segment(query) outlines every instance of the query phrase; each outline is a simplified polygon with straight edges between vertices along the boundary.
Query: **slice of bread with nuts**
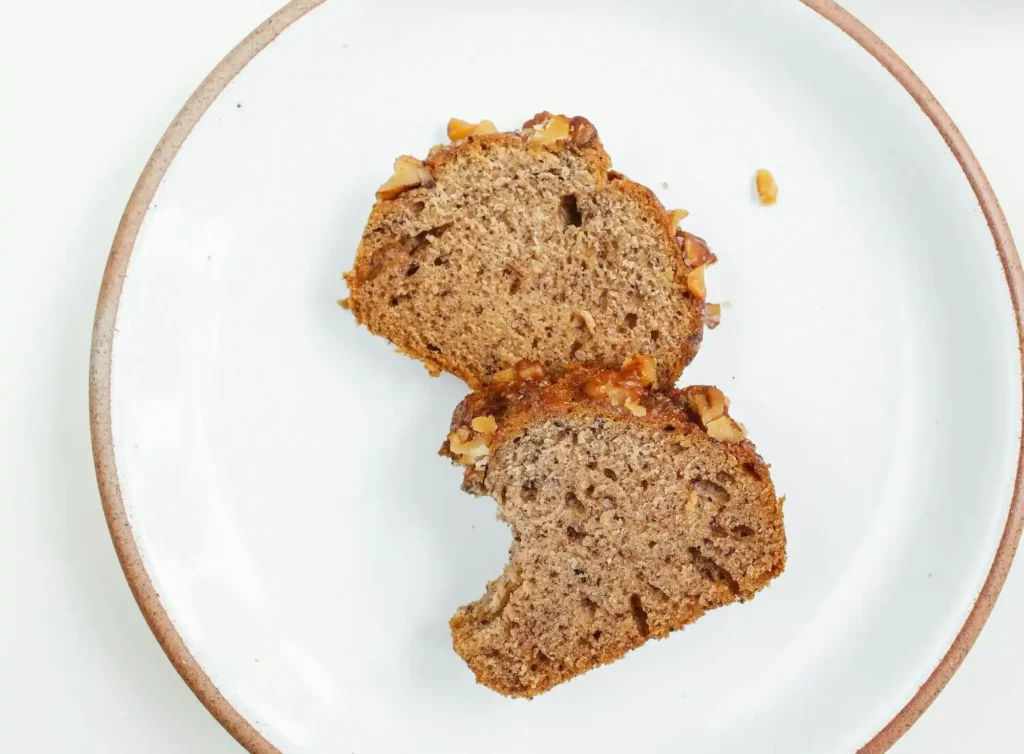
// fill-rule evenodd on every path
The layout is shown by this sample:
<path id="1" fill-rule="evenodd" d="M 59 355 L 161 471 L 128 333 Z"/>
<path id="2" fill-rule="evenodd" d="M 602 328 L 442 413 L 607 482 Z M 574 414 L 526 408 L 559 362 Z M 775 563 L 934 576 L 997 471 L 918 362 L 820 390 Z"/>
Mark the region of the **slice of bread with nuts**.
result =
<path id="1" fill-rule="evenodd" d="M 454 412 L 450 435 L 440 451 L 465 467 L 464 490 L 496 498 L 499 518 L 510 525 L 514 539 L 507 567 L 478 601 L 460 608 L 450 622 L 454 646 L 481 683 L 507 696 L 531 697 L 599 665 L 613 661 L 652 638 L 663 638 L 718 606 L 749 599 L 784 570 L 786 553 L 781 500 L 777 498 L 767 467 L 728 412 L 728 400 L 714 387 L 657 390 L 657 370 L 649 356 L 630 357 L 620 370 L 571 365 L 559 379 L 549 379 L 538 365 L 524 362 L 465 399 Z"/>
<path id="2" fill-rule="evenodd" d="M 648 352 L 658 357 L 660 381 L 672 384 L 697 352 L 704 328 L 704 267 L 716 259 L 702 240 L 677 228 L 684 211 L 667 212 L 651 191 L 610 170 L 610 160 L 589 120 L 544 112 L 527 121 L 519 132 L 498 133 L 490 121 L 474 124 L 454 120 L 448 125 L 453 144 L 433 148 L 425 162 L 404 155 L 396 161 L 394 174 L 379 190 L 351 271 L 345 274 L 351 297 L 344 302 L 359 322 L 425 363 L 432 372 L 448 371 L 479 387 L 491 375 L 522 360 L 536 360 L 555 372 L 576 361 L 618 366 L 629 353 Z"/>

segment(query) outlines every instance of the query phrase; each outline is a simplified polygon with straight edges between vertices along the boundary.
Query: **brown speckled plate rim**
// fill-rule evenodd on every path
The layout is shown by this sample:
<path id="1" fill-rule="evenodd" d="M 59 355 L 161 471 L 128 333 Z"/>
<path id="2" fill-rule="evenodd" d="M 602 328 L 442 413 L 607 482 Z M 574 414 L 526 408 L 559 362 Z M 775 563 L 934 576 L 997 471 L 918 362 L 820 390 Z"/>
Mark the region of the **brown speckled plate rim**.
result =
<path id="1" fill-rule="evenodd" d="M 324 1 L 320 0 L 292 0 L 233 49 L 200 85 L 169 126 L 141 174 L 118 227 L 100 289 L 93 336 L 90 369 L 90 420 L 95 468 L 104 511 L 117 555 L 133 594 L 154 635 L 183 680 L 224 728 L 252 754 L 280 754 L 279 750 L 265 738 L 226 700 L 191 654 L 165 610 L 143 564 L 123 504 L 115 462 L 110 409 L 110 381 L 115 321 L 126 269 L 145 214 L 170 163 L 193 128 L 224 88 L 245 65 L 288 27 Z M 832 0 L 799 0 L 853 38 L 899 81 L 937 128 L 961 166 L 983 210 L 1004 270 L 1015 314 L 1019 345 L 1024 342 L 1023 322 L 1024 275 L 1005 216 L 980 165 L 956 125 L 906 63 L 866 27 Z M 912 726 L 951 678 L 976 640 L 989 615 L 1007 575 L 1024 525 L 1024 448 L 1022 444 L 1007 521 L 990 570 L 970 614 L 947 653 L 907 705 L 860 750 L 866 754 L 883 753 Z"/>

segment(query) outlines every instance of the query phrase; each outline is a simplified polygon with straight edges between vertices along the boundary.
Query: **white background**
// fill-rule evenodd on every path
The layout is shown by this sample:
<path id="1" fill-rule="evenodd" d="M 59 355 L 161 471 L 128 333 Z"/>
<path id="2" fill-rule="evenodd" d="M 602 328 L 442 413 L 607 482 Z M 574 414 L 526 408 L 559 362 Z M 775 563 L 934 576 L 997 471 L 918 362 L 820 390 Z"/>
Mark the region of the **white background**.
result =
<path id="1" fill-rule="evenodd" d="M 102 517 L 93 474 L 88 432 L 87 367 L 93 310 L 107 251 L 121 212 L 143 164 L 176 111 L 220 57 L 278 6 L 282 0 L 95 0 L 87 4 L 58 0 L 47 3 L 20 3 L 4 12 L 0 25 L 0 669 L 0 748 L 5 752 L 232 752 L 240 750 L 184 686 L 149 632 L 122 578 Z M 1009 0 L 848 0 L 847 5 L 909 62 L 951 112 L 981 160 L 1019 237 L 1024 231 L 1024 106 L 1019 95 L 1024 67 L 1024 4 Z M 1024 647 L 1019 639 L 1024 611 L 1024 567 L 1017 565 L 977 646 L 944 693 L 894 751 L 903 754 L 1024 751 Z"/>

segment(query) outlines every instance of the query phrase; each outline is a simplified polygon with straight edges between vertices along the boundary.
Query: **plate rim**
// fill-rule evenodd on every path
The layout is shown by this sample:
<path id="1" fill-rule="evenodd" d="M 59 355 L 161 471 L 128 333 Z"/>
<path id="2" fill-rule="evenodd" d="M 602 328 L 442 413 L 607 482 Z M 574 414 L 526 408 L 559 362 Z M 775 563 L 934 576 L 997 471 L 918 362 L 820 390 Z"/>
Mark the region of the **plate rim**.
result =
<path id="1" fill-rule="evenodd" d="M 101 282 L 94 322 L 90 357 L 89 410 L 93 457 L 102 506 L 114 548 L 131 592 L 153 634 L 184 682 L 211 714 L 249 754 L 282 754 L 221 693 L 188 649 L 166 611 L 144 565 L 124 507 L 116 467 L 112 429 L 110 380 L 116 319 L 126 270 L 142 223 L 166 171 L 189 134 L 230 81 L 287 28 L 326 0 L 291 0 L 232 49 L 196 89 L 166 129 L 138 179 L 117 228 Z M 852 38 L 896 79 L 936 127 L 962 169 L 982 209 L 1003 268 L 1014 313 L 1022 371 L 1024 375 L 1024 272 L 1005 216 L 983 169 L 955 123 L 916 74 L 888 45 L 834 0 L 798 0 Z M 1022 405 L 1021 436 L 1014 486 L 1005 525 L 990 568 L 973 606 L 951 646 L 909 702 L 859 750 L 860 754 L 883 754 L 921 717 L 956 672 L 984 627 L 1007 576 L 1024 526 L 1024 409 Z"/>

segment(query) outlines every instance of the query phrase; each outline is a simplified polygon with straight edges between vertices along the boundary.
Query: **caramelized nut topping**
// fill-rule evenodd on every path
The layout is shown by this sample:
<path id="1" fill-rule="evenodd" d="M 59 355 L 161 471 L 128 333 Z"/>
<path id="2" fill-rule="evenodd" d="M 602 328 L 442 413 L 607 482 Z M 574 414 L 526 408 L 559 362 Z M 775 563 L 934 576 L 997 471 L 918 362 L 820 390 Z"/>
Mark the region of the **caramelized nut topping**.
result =
<path id="1" fill-rule="evenodd" d="M 685 218 L 689 216 L 689 212 L 684 209 L 675 209 L 670 211 L 669 215 L 671 224 L 674 227 Z"/>
<path id="2" fill-rule="evenodd" d="M 584 147 L 593 141 L 597 136 L 596 128 L 585 118 L 581 116 L 574 116 L 570 121 L 570 131 L 572 144 L 578 147 Z"/>
<path id="3" fill-rule="evenodd" d="M 550 112 L 545 110 L 537 113 L 530 119 L 523 123 L 522 128 L 524 130 L 533 128 L 552 119 L 555 116 Z"/>
<path id="4" fill-rule="evenodd" d="M 433 177 L 422 161 L 406 155 L 396 158 L 393 168 L 394 172 L 390 179 L 377 190 L 377 198 L 382 199 L 392 199 L 407 190 L 420 186 L 425 186 L 429 187 L 434 185 Z"/>
<path id="5" fill-rule="evenodd" d="M 706 242 L 699 237 L 681 230 L 680 235 L 682 248 L 685 263 L 689 266 L 694 268 L 714 263 L 717 259 L 710 250 Z"/>
<path id="6" fill-rule="evenodd" d="M 642 387 L 648 387 L 652 386 L 657 389 L 657 362 L 655 358 L 648 355 L 636 354 L 625 359 L 623 364 L 622 371 L 623 374 L 635 374 L 639 380 Z"/>
<path id="7" fill-rule="evenodd" d="M 691 408 L 699 415 L 701 422 L 706 427 L 710 422 L 722 417 L 729 404 L 728 398 L 716 387 L 708 387 L 702 392 L 693 392 L 688 395 L 688 402 Z"/>
<path id="8" fill-rule="evenodd" d="M 471 123 L 457 118 L 453 118 L 449 120 L 447 127 L 447 134 L 449 139 L 454 142 L 471 136 L 497 133 L 497 129 L 494 123 L 489 120 L 483 120 L 478 123 Z"/>
<path id="9" fill-rule="evenodd" d="M 570 138 L 570 120 L 563 115 L 556 115 L 545 121 L 538 123 L 528 130 L 528 139 L 531 143 L 542 144 L 551 144 Z"/>
<path id="10" fill-rule="evenodd" d="M 691 409 L 698 414 L 700 421 L 710 437 L 721 442 L 739 442 L 745 439 L 745 428 L 724 413 L 729 405 L 729 401 L 719 389 L 714 387 L 707 387 L 700 391 L 691 391 L 687 396 L 687 401 Z"/>
<path id="11" fill-rule="evenodd" d="M 522 380 L 531 380 L 540 379 L 545 376 L 545 371 L 541 364 L 537 361 L 521 360 L 514 367 L 516 376 Z"/>
<path id="12" fill-rule="evenodd" d="M 758 169 L 755 178 L 756 187 L 759 198 L 760 204 L 766 206 L 774 205 L 777 201 L 778 191 L 778 186 L 771 172 L 765 169 Z"/>
<path id="13" fill-rule="evenodd" d="M 458 459 L 463 465 L 481 468 L 486 464 L 490 451 L 490 435 L 478 432 L 475 437 L 471 437 L 470 429 L 461 426 L 457 431 L 451 433 L 448 438 L 450 452 L 461 457 Z"/>
<path id="14" fill-rule="evenodd" d="M 497 430 L 497 424 L 494 416 L 487 415 L 489 416 L 480 416 L 473 419 L 471 423 L 471 426 L 474 431 L 488 435 L 493 435 Z"/>
<path id="15" fill-rule="evenodd" d="M 705 267 L 702 265 L 693 270 L 687 275 L 686 282 L 687 288 L 691 294 L 698 298 L 704 298 L 706 295 L 706 290 L 704 276 Z"/>
<path id="16" fill-rule="evenodd" d="M 621 370 L 617 371 L 609 369 L 602 370 L 589 379 L 585 384 L 583 389 L 585 394 L 592 399 L 604 401 L 614 407 L 624 407 L 636 416 L 644 416 L 648 412 L 641 404 L 644 390 L 657 384 L 656 360 L 652 357 L 644 355 L 635 355 L 626 359 Z"/>
<path id="17" fill-rule="evenodd" d="M 514 368 L 508 368 L 495 373 L 490 379 L 492 383 L 503 384 L 509 383 L 515 379 L 516 375 Z"/>
<path id="18" fill-rule="evenodd" d="M 711 438 L 724 443 L 733 443 L 742 442 L 745 438 L 745 433 L 739 424 L 727 416 L 723 416 L 710 422 L 706 426 L 706 431 Z"/>

